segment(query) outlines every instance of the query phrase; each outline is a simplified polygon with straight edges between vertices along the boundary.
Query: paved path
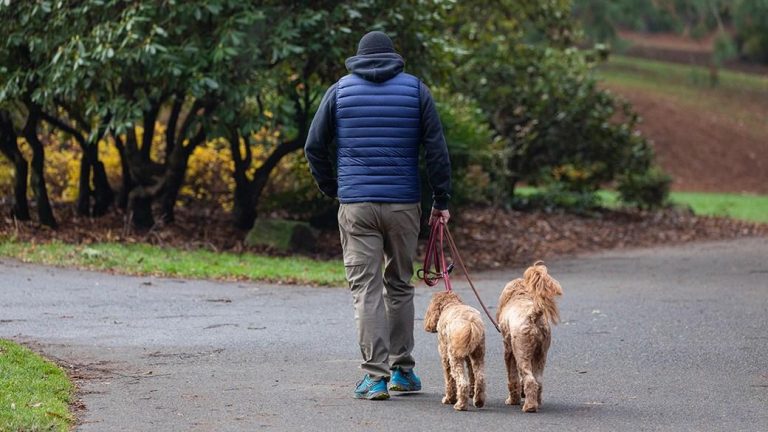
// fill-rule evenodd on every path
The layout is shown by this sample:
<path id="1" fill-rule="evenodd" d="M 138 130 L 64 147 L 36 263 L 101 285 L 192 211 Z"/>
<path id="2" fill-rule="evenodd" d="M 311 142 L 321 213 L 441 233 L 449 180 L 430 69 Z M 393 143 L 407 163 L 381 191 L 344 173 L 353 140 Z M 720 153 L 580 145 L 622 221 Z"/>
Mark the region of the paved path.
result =
<path id="1" fill-rule="evenodd" d="M 563 323 L 556 328 L 545 376 L 544 406 L 539 414 L 525 414 L 504 405 L 505 387 L 500 335 L 488 332 L 488 406 L 480 411 L 459 413 L 440 403 L 442 384 L 435 336 L 417 329 L 415 354 L 425 387 L 422 393 L 378 403 L 350 399 L 353 383 L 359 378 L 351 301 L 347 289 L 281 286 L 252 283 L 224 283 L 118 276 L 19 264 L 9 260 L 0 261 L 0 336 L 33 344 L 48 355 L 78 365 L 90 378 L 81 383 L 86 406 L 81 431 L 128 431 L 379 430 L 586 431 L 645 430 L 768 431 L 768 238 L 611 253 L 548 263 L 566 291 L 561 303 Z M 503 284 L 522 269 L 479 275 L 479 286 L 488 303 L 494 304 Z M 420 287 L 417 296 L 417 319 L 424 313 L 430 290 Z M 470 294 L 459 286 L 466 300 Z"/>

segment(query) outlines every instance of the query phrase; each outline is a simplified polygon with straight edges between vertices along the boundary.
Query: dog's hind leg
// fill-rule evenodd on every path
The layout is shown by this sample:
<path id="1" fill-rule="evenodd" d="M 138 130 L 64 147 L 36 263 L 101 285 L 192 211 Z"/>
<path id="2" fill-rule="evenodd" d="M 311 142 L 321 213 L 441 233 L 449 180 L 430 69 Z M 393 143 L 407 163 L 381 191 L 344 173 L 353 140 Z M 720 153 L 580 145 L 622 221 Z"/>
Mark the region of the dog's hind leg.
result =
<path id="1" fill-rule="evenodd" d="M 455 356 L 451 355 L 449 361 L 450 363 L 451 373 L 456 384 L 457 395 L 457 399 L 454 405 L 454 409 L 462 411 L 467 409 L 468 394 L 469 388 L 465 370 L 465 359 L 459 358 Z"/>
<path id="2" fill-rule="evenodd" d="M 506 399 L 505 404 L 510 405 L 519 405 L 521 396 L 520 379 L 514 354 L 510 343 L 508 342 L 507 337 L 504 337 L 504 357 L 507 373 L 509 397 Z"/>
<path id="3" fill-rule="evenodd" d="M 533 373 L 533 366 L 530 358 L 524 357 L 520 361 L 518 365 L 521 371 L 521 372 L 525 395 L 525 402 L 522 408 L 523 412 L 535 412 L 538 410 L 539 406 L 540 385 Z"/>
<path id="4" fill-rule="evenodd" d="M 474 391 L 475 387 L 475 377 L 473 369 L 470 362 L 471 359 L 467 359 L 466 363 L 465 364 L 467 368 L 469 383 L 469 395 L 468 393 L 469 398 L 473 398 L 475 393 Z"/>
<path id="5" fill-rule="evenodd" d="M 439 348 L 443 370 L 445 386 L 445 395 L 441 402 L 444 404 L 452 404 L 456 403 L 456 383 L 451 373 L 451 368 L 447 350 L 440 343 Z"/>
<path id="6" fill-rule="evenodd" d="M 546 362 L 546 351 L 544 351 L 542 355 L 538 358 L 533 360 L 533 370 L 534 376 L 538 385 L 537 402 L 540 409 L 542 403 L 543 381 L 543 374 Z"/>
<path id="7" fill-rule="evenodd" d="M 471 365 L 469 368 L 471 378 L 474 375 L 474 382 L 470 383 L 473 389 L 471 397 L 473 397 L 473 403 L 475 407 L 480 408 L 484 406 L 486 396 L 485 389 L 484 360 L 485 351 L 484 346 L 479 346 L 470 356 L 470 361 Z"/>

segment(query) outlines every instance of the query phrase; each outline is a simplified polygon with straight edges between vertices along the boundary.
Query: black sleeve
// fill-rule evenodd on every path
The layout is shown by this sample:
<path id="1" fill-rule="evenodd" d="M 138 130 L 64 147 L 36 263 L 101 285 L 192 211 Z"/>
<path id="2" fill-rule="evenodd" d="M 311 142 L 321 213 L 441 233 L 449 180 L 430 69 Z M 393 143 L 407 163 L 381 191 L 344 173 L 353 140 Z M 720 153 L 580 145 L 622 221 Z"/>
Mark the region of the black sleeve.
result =
<path id="1" fill-rule="evenodd" d="M 327 90 L 322 100 L 309 129 L 304 149 L 311 172 L 320 190 L 326 195 L 332 198 L 336 198 L 338 185 L 336 176 L 334 172 L 330 147 L 335 135 L 335 120 L 334 116 L 336 101 L 336 83 Z"/>
<path id="2" fill-rule="evenodd" d="M 447 209 L 451 191 L 451 166 L 447 146 L 439 116 L 430 92 L 426 85 L 421 83 L 420 93 L 421 105 L 421 118 L 422 142 L 425 148 L 425 160 L 429 183 L 433 191 L 433 207 L 441 210 Z"/>

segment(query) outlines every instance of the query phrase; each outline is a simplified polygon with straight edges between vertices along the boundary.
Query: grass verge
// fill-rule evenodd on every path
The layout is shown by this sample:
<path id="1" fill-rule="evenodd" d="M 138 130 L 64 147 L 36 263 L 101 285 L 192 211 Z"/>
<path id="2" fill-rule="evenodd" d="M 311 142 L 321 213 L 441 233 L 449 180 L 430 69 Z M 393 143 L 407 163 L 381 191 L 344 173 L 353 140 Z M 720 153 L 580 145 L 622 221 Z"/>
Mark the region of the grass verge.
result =
<path id="1" fill-rule="evenodd" d="M 670 197 L 671 202 L 676 205 L 689 206 L 697 216 L 715 216 L 762 223 L 768 223 L 768 196 L 759 195 L 693 192 L 671 192 Z M 598 194 L 603 205 L 609 208 L 617 208 L 621 207 L 618 193 L 610 190 L 599 190 Z M 529 187 L 518 187 L 514 192 L 523 195 L 530 195 L 538 192 L 539 188 Z"/>
<path id="2" fill-rule="evenodd" d="M 69 411 L 69 404 L 74 388 L 63 370 L 28 349 L 9 341 L 0 339 L 0 431 L 68 431 L 74 422 L 74 417 Z"/>
<path id="3" fill-rule="evenodd" d="M 608 63 L 600 67 L 601 71 L 610 75 L 627 76 L 640 76 L 654 79 L 646 79 L 646 85 L 652 86 L 658 85 L 659 81 L 666 82 L 684 83 L 694 87 L 710 88 L 709 75 L 709 69 L 701 66 L 687 65 L 629 57 L 618 55 L 610 56 Z M 768 92 L 768 78 L 762 75 L 745 73 L 721 69 L 718 73 L 718 82 L 715 88 L 732 92 Z"/>
<path id="4" fill-rule="evenodd" d="M 704 193 L 682 192 L 673 192 L 670 197 L 674 203 L 684 204 L 690 206 L 696 215 L 707 215 L 727 217 L 735 219 L 766 223 L 768 223 L 768 196 L 740 194 Z"/>
<path id="5" fill-rule="evenodd" d="M 255 280 L 282 283 L 297 283 L 338 286 L 345 284 L 344 266 L 339 260 L 323 261 L 300 257 L 269 257 L 246 253 L 240 254 L 202 250 L 185 250 L 142 244 L 99 243 L 87 245 L 75 245 L 58 242 L 35 244 L 14 241 L 10 239 L 0 239 L 0 255 L 14 258 L 26 262 L 60 266 L 71 266 L 91 270 L 113 271 L 117 273 L 189 278 L 232 280 Z"/>

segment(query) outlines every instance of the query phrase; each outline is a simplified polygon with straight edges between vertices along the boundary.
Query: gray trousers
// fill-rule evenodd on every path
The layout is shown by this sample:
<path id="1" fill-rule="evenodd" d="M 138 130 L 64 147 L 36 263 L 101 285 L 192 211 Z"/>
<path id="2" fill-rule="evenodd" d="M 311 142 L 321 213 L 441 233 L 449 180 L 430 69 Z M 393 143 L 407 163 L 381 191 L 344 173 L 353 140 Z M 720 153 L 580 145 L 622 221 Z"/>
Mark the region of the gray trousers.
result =
<path id="1" fill-rule="evenodd" d="M 417 245 L 421 209 L 420 204 L 378 203 L 356 203 L 352 204 L 341 204 L 338 216 L 346 275 L 352 294 L 360 349 L 363 359 L 361 369 L 375 379 L 383 378 L 388 379 L 392 368 L 399 367 L 407 371 L 414 367 L 415 362 L 411 354 L 414 344 L 413 330 L 414 324 L 414 287 L 410 284 Z"/>

